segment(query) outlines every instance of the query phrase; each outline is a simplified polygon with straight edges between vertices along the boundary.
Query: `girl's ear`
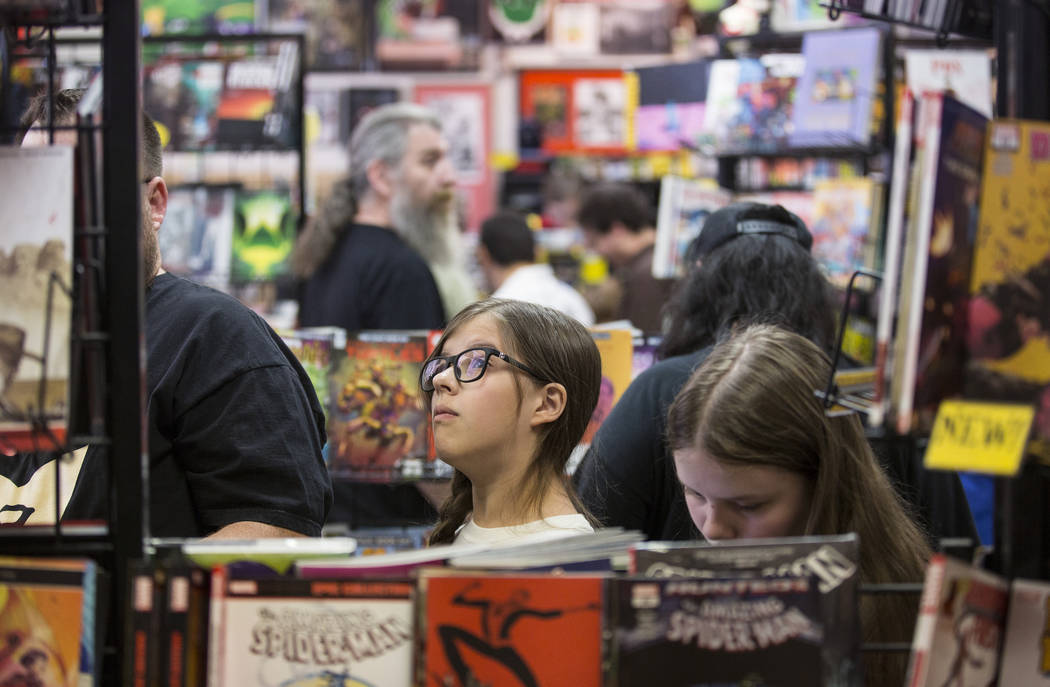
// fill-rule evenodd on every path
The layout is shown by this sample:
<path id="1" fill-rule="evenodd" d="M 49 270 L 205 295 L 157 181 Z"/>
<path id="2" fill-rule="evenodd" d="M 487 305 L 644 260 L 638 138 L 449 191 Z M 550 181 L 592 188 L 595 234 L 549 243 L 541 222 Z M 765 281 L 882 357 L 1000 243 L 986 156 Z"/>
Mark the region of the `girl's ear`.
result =
<path id="1" fill-rule="evenodd" d="M 562 384 L 552 382 L 545 385 L 539 391 L 538 402 L 535 406 L 530 421 L 530 427 L 535 428 L 547 423 L 553 422 L 558 419 L 565 409 L 567 397 L 566 389 Z"/>

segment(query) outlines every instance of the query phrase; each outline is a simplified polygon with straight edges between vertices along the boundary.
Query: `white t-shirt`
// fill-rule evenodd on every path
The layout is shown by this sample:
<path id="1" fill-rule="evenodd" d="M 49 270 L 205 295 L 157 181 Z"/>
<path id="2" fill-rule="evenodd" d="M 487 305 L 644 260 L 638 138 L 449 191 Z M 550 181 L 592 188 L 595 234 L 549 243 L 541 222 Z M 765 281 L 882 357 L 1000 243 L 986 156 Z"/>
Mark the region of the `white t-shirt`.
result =
<path id="1" fill-rule="evenodd" d="M 543 305 L 556 309 L 576 319 L 586 326 L 591 326 L 595 319 L 593 312 L 583 297 L 572 287 L 558 279 L 548 264 L 533 264 L 520 267 L 513 271 L 492 295 L 496 298 L 505 298 L 525 301 Z"/>
<path id="2" fill-rule="evenodd" d="M 500 544 L 523 536 L 545 531 L 556 530 L 563 530 L 566 535 L 593 532 L 593 528 L 582 514 L 576 513 L 567 515 L 557 515 L 519 525 L 489 528 L 478 526 L 470 518 L 456 533 L 455 544 Z"/>

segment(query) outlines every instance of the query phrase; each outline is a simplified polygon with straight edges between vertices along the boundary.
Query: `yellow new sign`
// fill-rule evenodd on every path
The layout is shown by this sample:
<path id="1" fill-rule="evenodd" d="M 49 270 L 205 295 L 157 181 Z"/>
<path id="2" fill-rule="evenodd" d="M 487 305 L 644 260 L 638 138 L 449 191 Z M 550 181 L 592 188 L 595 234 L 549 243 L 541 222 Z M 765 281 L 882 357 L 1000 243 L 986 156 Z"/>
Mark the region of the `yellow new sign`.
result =
<path id="1" fill-rule="evenodd" d="M 940 404 L 925 458 L 926 467 L 934 469 L 963 470 L 1000 475 L 1016 475 L 1022 459 L 1034 417 L 1033 406 L 961 401 L 945 401 Z"/>

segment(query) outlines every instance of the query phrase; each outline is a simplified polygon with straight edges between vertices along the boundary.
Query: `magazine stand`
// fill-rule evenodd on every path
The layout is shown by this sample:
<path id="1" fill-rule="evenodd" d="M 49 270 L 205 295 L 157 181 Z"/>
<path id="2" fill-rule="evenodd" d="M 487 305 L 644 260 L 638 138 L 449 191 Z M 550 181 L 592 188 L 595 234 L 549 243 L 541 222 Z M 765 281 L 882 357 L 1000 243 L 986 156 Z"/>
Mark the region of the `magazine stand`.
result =
<path id="1" fill-rule="evenodd" d="M 96 352 L 84 358 L 96 364 L 92 389 L 77 389 L 77 363 L 70 365 L 71 398 L 90 393 L 101 402 L 87 432 L 61 437 L 40 418 L 41 447 L 58 457 L 74 448 L 89 445 L 104 449 L 108 457 L 108 517 L 104 525 L 87 527 L 61 524 L 57 514 L 53 526 L 28 528 L 4 527 L 0 533 L 0 554 L 86 556 L 96 559 L 110 575 L 108 608 L 99 608 L 100 618 L 109 613 L 101 668 L 102 684 L 120 684 L 120 649 L 123 645 L 123 592 L 127 587 L 128 562 L 142 557 L 144 536 L 148 531 L 143 485 L 146 478 L 142 329 L 144 318 L 144 295 L 141 260 L 139 151 L 141 146 L 139 119 L 139 5 L 138 1 L 106 2 L 104 12 L 94 0 L 67 0 L 55 9 L 0 10 L 0 107 L 0 137 L 9 142 L 18 128 L 18 112 L 9 112 L 12 57 L 26 55 L 45 58 L 48 71 L 46 94 L 52 99 L 57 91 L 55 50 L 57 29 L 68 27 L 90 29 L 103 54 L 100 121 L 84 116 L 78 125 L 62 127 L 49 120 L 46 128 L 52 141 L 57 130 L 75 129 L 83 145 L 77 145 L 78 197 L 92 205 L 93 213 L 78 212 L 74 218 L 74 303 L 73 350 Z M 97 321 L 84 319 L 77 306 L 87 296 L 97 307 Z"/>

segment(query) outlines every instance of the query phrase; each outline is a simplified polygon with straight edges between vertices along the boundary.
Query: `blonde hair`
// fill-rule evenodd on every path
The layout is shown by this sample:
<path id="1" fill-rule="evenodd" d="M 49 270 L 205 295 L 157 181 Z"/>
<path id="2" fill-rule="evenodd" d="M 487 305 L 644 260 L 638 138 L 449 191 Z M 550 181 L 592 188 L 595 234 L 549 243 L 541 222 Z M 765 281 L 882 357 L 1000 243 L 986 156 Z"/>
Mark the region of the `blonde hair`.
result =
<path id="1" fill-rule="evenodd" d="M 672 450 L 697 448 L 721 462 L 773 466 L 806 476 L 813 485 L 812 500 L 804 534 L 825 535 L 856 532 L 860 539 L 860 576 L 863 583 L 920 582 L 930 552 L 925 538 L 872 453 L 857 415 L 829 417 L 815 390 L 824 388 L 831 365 L 826 355 L 814 343 L 801 336 L 773 326 L 757 325 L 741 330 L 715 348 L 682 389 L 669 410 L 668 440 Z M 865 641 L 910 641 L 919 602 L 915 596 L 898 595 L 861 599 L 861 615 Z M 864 658 L 869 684 L 901 684 L 908 656 L 875 655 Z"/>

